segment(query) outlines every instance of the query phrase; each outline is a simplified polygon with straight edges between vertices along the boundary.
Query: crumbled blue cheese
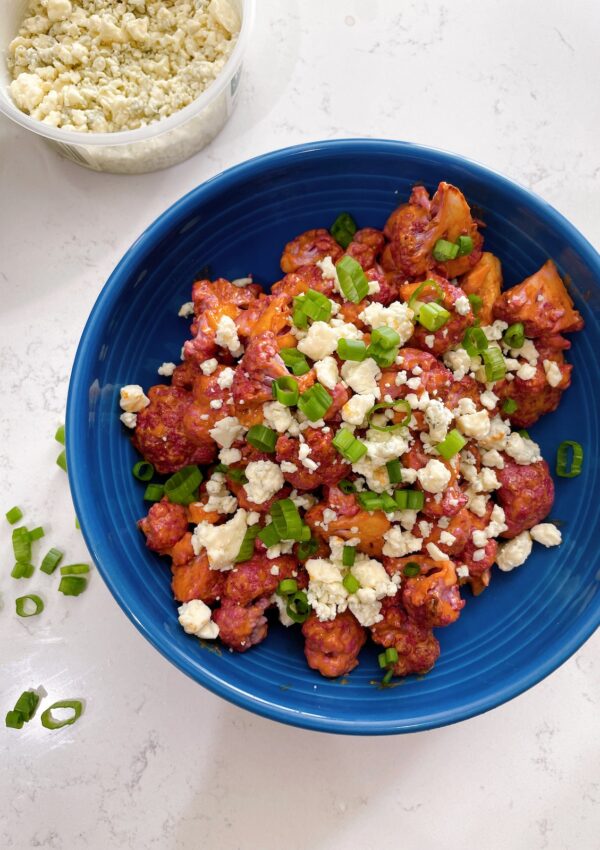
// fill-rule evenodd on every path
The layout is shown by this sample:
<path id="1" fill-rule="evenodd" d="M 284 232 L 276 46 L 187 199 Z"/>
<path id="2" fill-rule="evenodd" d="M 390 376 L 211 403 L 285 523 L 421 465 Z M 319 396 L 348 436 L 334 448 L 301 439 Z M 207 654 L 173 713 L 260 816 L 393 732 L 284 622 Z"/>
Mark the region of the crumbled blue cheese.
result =
<path id="1" fill-rule="evenodd" d="M 421 551 L 423 543 L 422 538 L 414 536 L 411 532 L 405 531 L 398 525 L 392 525 L 384 535 L 385 543 L 383 549 L 383 555 L 391 557 L 403 557 L 412 553 Z"/>
<path id="2" fill-rule="evenodd" d="M 371 393 L 367 393 L 362 395 L 353 395 L 346 404 L 342 407 L 341 414 L 343 421 L 360 427 L 364 422 L 367 412 L 372 408 L 375 403 L 375 396 Z"/>
<path id="3" fill-rule="evenodd" d="M 213 374 L 216 370 L 218 366 L 218 361 L 214 358 L 210 358 L 200 363 L 200 368 L 203 374 L 207 376 Z"/>
<path id="4" fill-rule="evenodd" d="M 541 460 L 541 453 L 538 444 L 530 439 L 524 439 L 519 433 L 511 433 L 507 440 L 505 449 L 506 453 L 514 459 L 518 464 L 527 465 L 537 462 Z"/>
<path id="5" fill-rule="evenodd" d="M 430 493 L 442 493 L 446 488 L 451 478 L 451 474 L 448 468 L 440 461 L 436 459 L 430 459 L 424 468 L 417 471 L 417 477 L 423 489 Z"/>
<path id="6" fill-rule="evenodd" d="M 234 561 L 238 554 L 247 529 L 247 512 L 240 508 L 231 520 L 221 525 L 213 525 L 205 520 L 196 526 L 192 536 L 192 546 L 197 556 L 205 549 L 211 569 L 223 571 L 230 570 L 234 567 Z"/>
<path id="7" fill-rule="evenodd" d="M 243 486 L 248 499 L 255 504 L 262 504 L 270 499 L 283 487 L 284 481 L 283 475 L 279 466 L 271 461 L 251 461 L 246 467 L 245 474 L 248 480 Z"/>
<path id="8" fill-rule="evenodd" d="M 381 378 L 381 370 L 375 361 L 371 358 L 367 358 L 361 362 L 348 360 L 343 363 L 341 373 L 344 380 L 353 391 L 358 394 L 371 394 L 377 398 L 381 395 L 377 381 Z"/>
<path id="9" fill-rule="evenodd" d="M 558 365 L 555 361 L 544 359 L 543 362 L 543 367 L 546 375 L 546 379 L 549 385 L 554 388 L 558 387 L 562 381 L 562 373 Z"/>
<path id="10" fill-rule="evenodd" d="M 84 132 L 114 132 L 135 129 L 169 116 L 189 105 L 214 81 L 223 68 L 236 42 L 240 24 L 238 12 L 227 0 L 214 0 L 191 3 L 168 0 L 121 0 L 88 0 L 77 2 L 69 0 L 30 0 L 18 33 L 8 47 L 7 65 L 12 76 L 10 91 L 17 106 L 36 120 L 64 130 Z"/>
<path id="11" fill-rule="evenodd" d="M 223 448 L 229 449 L 237 440 L 241 438 L 246 429 L 235 416 L 228 416 L 216 422 L 214 427 L 209 430 L 209 434 L 216 443 Z"/>
<path id="12" fill-rule="evenodd" d="M 158 368 L 157 373 L 162 376 L 171 377 L 176 368 L 176 364 L 172 362 L 163 362 L 161 366 Z"/>
<path id="13" fill-rule="evenodd" d="M 560 530 L 552 523 L 542 523 L 536 525 L 530 529 L 530 535 L 533 540 L 547 547 L 551 547 L 560 545 L 562 541 L 562 536 Z"/>
<path id="14" fill-rule="evenodd" d="M 532 540 L 529 531 L 524 531 L 506 543 L 499 546 L 496 556 L 496 563 L 501 570 L 507 572 L 522 565 L 527 559 L 531 553 L 532 549 Z"/>
<path id="15" fill-rule="evenodd" d="M 141 385 L 126 385 L 121 388 L 120 393 L 120 406 L 122 410 L 128 413 L 138 413 L 150 404 L 150 400 L 145 394 Z"/>
<path id="16" fill-rule="evenodd" d="M 184 602 L 178 609 L 178 619 L 180 624 L 186 633 L 191 634 L 199 638 L 212 640 L 217 638 L 219 633 L 219 626 L 211 620 L 212 614 L 211 610 L 201 599 L 194 599 L 188 602 Z"/>
<path id="17" fill-rule="evenodd" d="M 243 352 L 243 348 L 240 342 L 237 332 L 237 328 L 233 320 L 230 316 L 224 315 L 220 318 L 215 335 L 215 340 L 216 344 L 229 350 L 233 357 L 240 357 Z"/>
<path id="18" fill-rule="evenodd" d="M 389 327 L 396 331 L 400 337 L 400 345 L 404 345 L 410 338 L 414 331 L 414 326 L 412 321 L 414 314 L 407 304 L 396 300 L 386 307 L 376 302 L 370 304 L 359 314 L 359 318 L 366 324 L 370 325 L 373 329 L 385 326 Z"/>
<path id="19" fill-rule="evenodd" d="M 319 321 L 313 322 L 305 336 L 299 342 L 297 348 L 313 360 L 319 361 L 332 354 L 336 351 L 338 342 L 341 338 L 350 339 L 362 339 L 363 333 L 352 324 L 336 319 L 331 319 L 330 323 Z"/>
<path id="20" fill-rule="evenodd" d="M 206 482 L 206 490 L 209 496 L 208 500 L 205 506 L 205 511 L 214 511 L 220 514 L 230 514 L 236 511 L 238 503 L 236 498 L 227 490 L 225 475 L 222 473 L 214 473 L 210 479 Z"/>

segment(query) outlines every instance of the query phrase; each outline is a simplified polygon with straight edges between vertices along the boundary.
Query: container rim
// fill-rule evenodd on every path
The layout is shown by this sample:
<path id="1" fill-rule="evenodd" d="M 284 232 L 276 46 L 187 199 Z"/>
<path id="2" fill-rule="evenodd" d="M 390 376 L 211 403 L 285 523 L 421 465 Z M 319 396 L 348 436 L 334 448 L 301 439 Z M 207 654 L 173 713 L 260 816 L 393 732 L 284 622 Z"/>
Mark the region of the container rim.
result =
<path id="1" fill-rule="evenodd" d="M 242 22 L 236 45 L 220 73 L 211 85 L 190 104 L 167 118 L 139 128 L 124 131 L 99 133 L 63 130 L 46 125 L 42 122 L 32 118 L 16 107 L 7 91 L 7 86 L 0 86 L 0 112 L 21 126 L 45 138 L 67 145 L 102 146 L 106 147 L 130 144 L 151 139 L 175 129 L 194 117 L 213 102 L 229 84 L 232 70 L 241 63 L 253 26 L 256 8 L 256 0 L 239 0 L 242 13 Z"/>

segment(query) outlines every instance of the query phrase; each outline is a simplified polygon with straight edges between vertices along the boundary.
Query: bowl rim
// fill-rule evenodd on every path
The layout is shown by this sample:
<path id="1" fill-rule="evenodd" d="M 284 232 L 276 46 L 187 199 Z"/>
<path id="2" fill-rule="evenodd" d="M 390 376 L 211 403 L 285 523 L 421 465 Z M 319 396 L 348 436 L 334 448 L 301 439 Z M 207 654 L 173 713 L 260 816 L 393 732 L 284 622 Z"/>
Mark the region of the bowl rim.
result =
<path id="1" fill-rule="evenodd" d="M 416 153 L 423 157 L 432 156 L 442 165 L 466 167 L 476 179 L 497 185 L 525 201 L 535 214 L 563 233 L 581 259 L 600 277 L 600 255 L 586 238 L 554 207 L 522 185 L 469 158 L 427 146 L 408 142 L 380 139 L 349 138 L 311 142 L 283 148 L 257 156 L 231 167 L 192 189 L 160 214 L 138 237 L 122 257 L 101 290 L 84 327 L 74 360 L 68 391 L 66 418 L 67 454 L 77 456 L 80 441 L 84 439 L 86 417 L 79 416 L 87 409 L 89 386 L 86 382 L 86 364 L 90 364 L 97 347 L 92 331 L 96 321 L 109 314 L 127 281 L 129 264 L 137 264 L 147 251 L 193 211 L 196 205 L 228 189 L 238 181 L 286 164 L 291 168 L 298 159 L 329 152 L 363 154 L 391 153 L 399 156 Z M 521 694 L 541 681 L 566 661 L 593 633 L 600 624 L 600 600 L 573 621 L 559 646 L 545 651 L 539 660 L 525 663 L 505 686 L 488 695 L 449 709 L 439 710 L 409 722 L 373 719 L 358 721 L 310 715 L 276 702 L 270 702 L 235 687 L 225 679 L 206 671 L 193 668 L 185 655 L 174 651 L 166 632 L 153 629 L 134 615 L 109 569 L 105 569 L 96 541 L 103 539 L 91 508 L 87 509 L 85 497 L 87 470 L 70 465 L 68 475 L 75 508 L 85 542 L 102 577 L 119 606 L 144 637 L 166 658 L 183 672 L 212 692 L 237 705 L 264 717 L 310 730 L 353 735 L 381 735 L 421 731 L 452 724 L 486 712 Z"/>

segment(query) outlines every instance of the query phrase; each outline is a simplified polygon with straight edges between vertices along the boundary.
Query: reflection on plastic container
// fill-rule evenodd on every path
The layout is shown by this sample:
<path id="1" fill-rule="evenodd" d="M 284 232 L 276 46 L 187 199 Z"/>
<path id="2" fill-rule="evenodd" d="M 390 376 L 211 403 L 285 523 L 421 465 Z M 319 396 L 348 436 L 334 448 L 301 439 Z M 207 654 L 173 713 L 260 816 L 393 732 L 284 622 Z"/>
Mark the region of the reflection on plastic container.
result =
<path id="1" fill-rule="evenodd" d="M 254 16 L 255 0 L 229 0 L 240 14 L 242 21 L 240 33 L 232 53 L 219 76 L 193 103 L 171 116 L 155 123 L 134 130 L 114 133 L 79 133 L 55 128 L 33 119 L 18 109 L 13 102 L 8 89 L 10 81 L 4 54 L 5 49 L 14 36 L 25 13 L 28 0 L 4 0 L 0 24 L 0 111 L 17 123 L 40 136 L 62 156 L 92 170 L 133 174 L 163 169 L 187 159 L 210 143 L 226 123 L 234 108 L 242 72 L 242 62 L 249 40 Z"/>

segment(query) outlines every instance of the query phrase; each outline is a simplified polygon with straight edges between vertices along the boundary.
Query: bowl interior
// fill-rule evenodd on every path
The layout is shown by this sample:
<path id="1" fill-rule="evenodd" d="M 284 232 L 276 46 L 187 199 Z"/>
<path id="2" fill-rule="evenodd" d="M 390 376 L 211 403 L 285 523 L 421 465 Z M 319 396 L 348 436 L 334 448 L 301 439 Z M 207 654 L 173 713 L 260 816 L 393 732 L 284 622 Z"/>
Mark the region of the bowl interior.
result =
<path id="1" fill-rule="evenodd" d="M 228 699 L 272 718 L 327 731 L 376 734 L 434 727 L 487 710 L 532 685 L 568 657 L 594 629 L 600 618 L 599 571 L 593 538 L 598 518 L 597 500 L 589 495 L 598 492 L 598 400 L 594 382 L 595 353 L 600 347 L 600 336 L 596 317 L 599 299 L 600 259 L 586 241 L 551 207 L 508 181 L 461 158 L 401 143 L 369 141 L 319 143 L 270 154 L 235 168 L 199 187 L 166 212 L 129 250 L 100 295 L 82 337 L 71 380 L 67 423 L 70 480 L 83 533 L 99 568 L 116 599 L 135 624 L 163 654 L 193 678 Z M 349 210 L 361 226 L 381 227 L 395 206 L 406 199 L 416 181 L 433 189 L 441 179 L 457 184 L 485 222 L 486 247 L 501 257 L 506 285 L 517 283 L 551 256 L 570 281 L 573 296 L 586 319 L 587 329 L 576 337 L 568 357 L 575 365 L 573 382 L 559 409 L 531 429 L 552 467 L 557 443 L 566 438 L 580 441 L 586 453 L 583 475 L 573 480 L 558 479 L 552 517 L 562 520 L 563 546 L 545 551 L 537 546 L 526 566 L 507 575 L 495 570 L 491 587 L 477 599 L 470 597 L 458 623 L 437 633 L 443 651 L 435 669 L 425 677 L 412 677 L 382 691 L 374 649 L 363 649 L 359 667 L 343 680 L 327 681 L 305 666 L 300 632 L 272 624 L 267 641 L 244 655 L 235 655 L 186 635 L 178 625 L 167 563 L 147 550 L 135 522 L 146 512 L 142 486 L 130 474 L 136 456 L 118 418 L 119 387 L 127 383 L 158 384 L 157 367 L 164 361 L 178 361 L 189 323 L 176 315 L 181 304 L 189 299 L 191 283 L 201 274 L 234 278 L 250 274 L 267 286 L 281 277 L 277 260 L 286 241 L 307 228 L 328 227 L 340 211 Z"/>

